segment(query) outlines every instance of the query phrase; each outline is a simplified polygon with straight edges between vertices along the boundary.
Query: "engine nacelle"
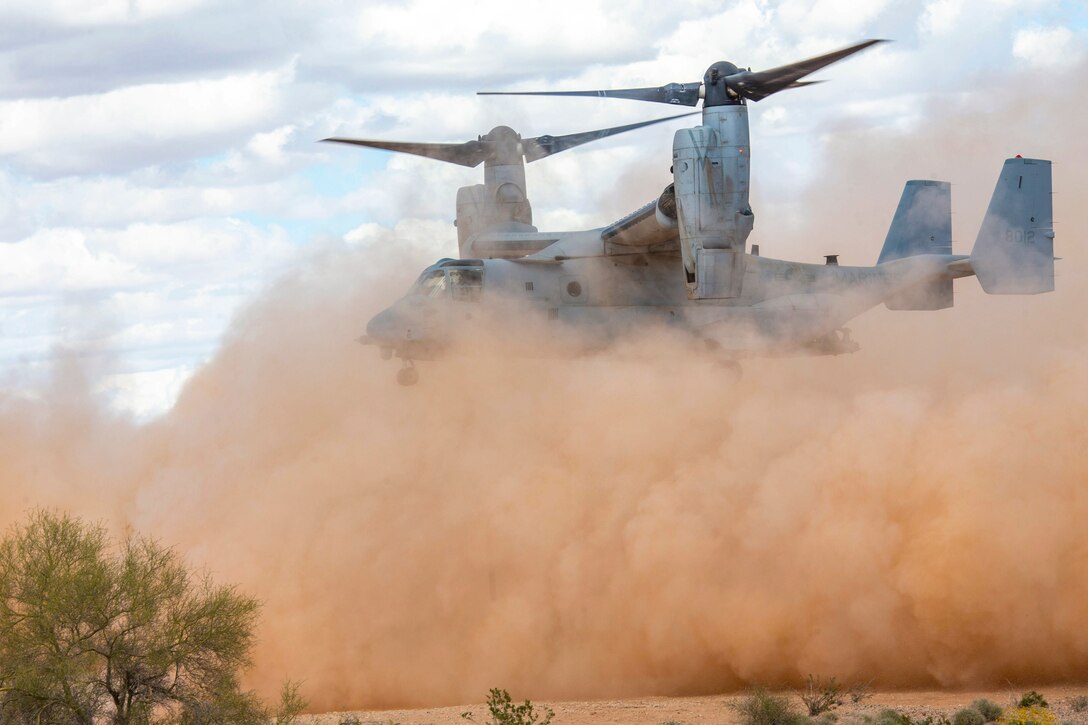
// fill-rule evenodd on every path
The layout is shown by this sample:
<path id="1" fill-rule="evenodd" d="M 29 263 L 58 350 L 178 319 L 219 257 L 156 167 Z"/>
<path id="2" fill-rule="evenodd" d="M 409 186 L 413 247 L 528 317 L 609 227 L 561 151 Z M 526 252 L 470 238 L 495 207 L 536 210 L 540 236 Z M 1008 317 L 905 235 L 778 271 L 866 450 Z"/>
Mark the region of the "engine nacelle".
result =
<path id="1" fill-rule="evenodd" d="M 522 189 L 511 183 L 503 183 L 499 185 L 476 185 L 459 188 L 457 195 L 457 219 L 458 241 L 462 256 L 472 253 L 466 247 L 473 238 L 488 232 L 507 232 L 520 233 L 537 231 L 536 227 L 532 226 L 532 213 L 530 204 Z"/>
<path id="2" fill-rule="evenodd" d="M 748 200 L 749 167 L 748 162 L 750 152 L 746 106 L 739 104 L 704 107 L 703 125 L 675 132 L 673 146 L 673 191 L 680 242 L 689 295 L 693 299 L 734 298 L 740 296 L 744 272 L 744 256 L 747 238 L 752 230 L 754 219 Z"/>

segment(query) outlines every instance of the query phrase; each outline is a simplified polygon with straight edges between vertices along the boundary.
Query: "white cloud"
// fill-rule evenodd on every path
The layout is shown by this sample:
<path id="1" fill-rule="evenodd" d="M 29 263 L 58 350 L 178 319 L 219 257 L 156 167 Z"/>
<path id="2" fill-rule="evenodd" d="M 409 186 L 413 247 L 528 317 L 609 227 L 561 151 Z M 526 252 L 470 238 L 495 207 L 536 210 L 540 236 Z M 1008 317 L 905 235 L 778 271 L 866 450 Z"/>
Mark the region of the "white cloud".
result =
<path id="1" fill-rule="evenodd" d="M 290 125 L 285 125 L 272 131 L 255 134 L 246 145 L 247 150 L 263 160 L 273 163 L 279 163 L 285 160 L 285 149 L 287 142 L 296 129 Z"/>
<path id="2" fill-rule="evenodd" d="M 204 4 L 207 0 L 5 0 L 4 7 L 0 13 L 0 17 L 8 19 L 37 19 L 70 26 L 90 26 L 139 22 L 157 18 L 175 16 L 192 10 Z"/>
<path id="3" fill-rule="evenodd" d="M 950 32 L 955 28 L 963 14 L 965 4 L 964 0 L 930 0 L 926 4 L 918 23 L 920 32 L 930 35 L 940 35 Z"/>
<path id="4" fill-rule="evenodd" d="M 1036 10 L 1046 10 L 1055 4 L 1050 0 L 927 0 L 917 23 L 918 30 L 924 36 L 949 37 L 956 35 L 959 42 L 973 42 L 980 32 L 996 27 L 1010 17 L 1022 17 Z"/>
<path id="5" fill-rule="evenodd" d="M 258 127 L 275 114 L 283 100 L 284 87 L 294 78 L 295 63 L 272 71 L 242 73 L 221 78 L 134 86 L 99 94 L 63 98 L 27 99 L 0 102 L 0 156 L 8 156 L 21 165 L 68 171 L 138 166 L 126 160 L 143 152 L 155 157 L 155 150 L 167 157 L 172 156 L 170 148 L 184 141 L 205 136 L 221 136 Z"/>
<path id="6" fill-rule="evenodd" d="M 134 265 L 121 259 L 111 251 L 96 249 L 89 241 L 86 234 L 76 229 L 46 229 L 36 233 L 24 241 L 14 244 L 0 245 L 0 295 L 23 295 L 46 292 L 83 292 L 93 290 L 127 288 L 146 282 L 145 278 Z"/>
<path id="7" fill-rule="evenodd" d="M 861 34 L 867 30 L 872 22 L 888 7 L 891 0 L 786 0 L 777 6 L 775 16 L 775 25 L 786 24 L 782 30 L 790 35 L 820 35 L 834 37 L 842 37 L 860 40 Z"/>
<path id="8" fill-rule="evenodd" d="M 1067 68 L 1074 66 L 1086 57 L 1086 45 L 1085 36 L 1076 33 L 1067 27 L 1061 26 L 1022 28 L 1014 35 L 1012 53 L 1017 59 L 1029 67 L 1038 69 Z"/>
<path id="9" fill-rule="evenodd" d="M 72 177 L 47 182 L 10 184 L 6 188 L 11 190 L 6 213 L 4 199 L 0 197 L 0 221 L 7 217 L 13 226 L 0 228 L 0 238 L 20 238 L 26 234 L 15 234 L 31 225 L 92 228 L 123 227 L 145 220 L 168 223 L 201 217 L 236 215 L 248 211 L 270 211 L 287 212 L 304 186 L 295 181 L 235 185 L 216 183 L 214 179 L 187 180 L 174 177 L 167 180 L 171 185 L 159 185 L 164 180 L 114 176 Z M 4 178 L 0 175 L 0 192 L 5 190 Z"/>
<path id="10" fill-rule="evenodd" d="M 778 126 L 786 120 L 788 114 L 785 108 L 781 106 L 777 106 L 762 114 L 761 119 L 762 123 L 770 127 Z"/>
<path id="11" fill-rule="evenodd" d="M 229 217 L 225 219 L 200 219 L 171 224 L 135 223 L 122 230 L 95 234 L 97 244 L 149 273 L 176 277 L 194 275 L 194 279 L 206 281 L 236 278 L 242 271 L 274 271 L 294 251 L 282 230 L 265 231 L 253 225 Z"/>
<path id="12" fill-rule="evenodd" d="M 124 372 L 109 375 L 102 379 L 97 387 L 97 392 L 108 399 L 113 409 L 128 413 L 138 420 L 147 420 L 170 408 L 184 384 L 191 376 L 194 371 L 192 367 L 185 365 L 146 371 Z"/>
<path id="13" fill-rule="evenodd" d="M 480 56 L 489 57 L 487 45 L 518 49 L 523 53 L 530 49 L 546 49 L 550 55 L 598 53 L 627 48 L 636 34 L 635 24 L 642 19 L 625 4 L 582 3 L 574 14 L 547 0 L 525 0 L 514 7 L 506 0 L 476 0 L 469 13 L 464 6 L 442 0 L 409 0 L 403 3 L 370 3 L 359 10 L 354 26 L 358 40 L 365 43 L 379 42 L 387 47 L 409 51 L 398 60 L 407 66 L 426 65 L 435 55 L 445 57 L 447 64 L 472 66 L 478 61 Z M 414 51 L 423 51 L 424 57 L 415 56 Z"/>
<path id="14" fill-rule="evenodd" d="M 759 66 L 763 60 L 758 49 L 772 41 L 777 34 L 771 25 L 774 12 L 763 3 L 752 0 L 743 0 L 716 14 L 689 19 L 681 23 L 658 44 L 661 55 L 686 60 L 686 71 L 689 75 L 694 72 L 694 77 L 685 77 L 683 81 L 700 80 L 705 67 L 717 60 L 729 60 L 743 66 Z"/>

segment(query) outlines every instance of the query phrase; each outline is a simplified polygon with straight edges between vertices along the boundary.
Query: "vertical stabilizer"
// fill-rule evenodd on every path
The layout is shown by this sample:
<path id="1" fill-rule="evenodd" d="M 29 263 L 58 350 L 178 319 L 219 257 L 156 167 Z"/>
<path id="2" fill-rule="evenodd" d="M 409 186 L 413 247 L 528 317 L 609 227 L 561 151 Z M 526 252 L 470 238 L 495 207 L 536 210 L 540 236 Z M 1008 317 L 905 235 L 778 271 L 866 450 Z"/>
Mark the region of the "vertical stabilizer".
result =
<path id="1" fill-rule="evenodd" d="M 1005 161 L 971 255 L 971 264 L 984 290 L 990 294 L 1033 294 L 1052 291 L 1054 287 L 1053 227 L 1051 162 L 1047 160 L 1018 158 Z"/>
<path id="2" fill-rule="evenodd" d="M 947 182 L 931 180 L 911 180 L 906 183 L 878 261 L 878 265 L 915 256 L 932 254 L 951 255 L 951 185 Z M 933 276 L 885 300 L 885 306 L 892 310 L 938 310 L 953 307 L 953 285 L 951 276 Z"/>
<path id="3" fill-rule="evenodd" d="M 928 180 L 910 180 L 906 184 L 879 258 L 878 264 L 897 259 L 923 254 L 951 254 L 951 185 L 947 182 Z"/>

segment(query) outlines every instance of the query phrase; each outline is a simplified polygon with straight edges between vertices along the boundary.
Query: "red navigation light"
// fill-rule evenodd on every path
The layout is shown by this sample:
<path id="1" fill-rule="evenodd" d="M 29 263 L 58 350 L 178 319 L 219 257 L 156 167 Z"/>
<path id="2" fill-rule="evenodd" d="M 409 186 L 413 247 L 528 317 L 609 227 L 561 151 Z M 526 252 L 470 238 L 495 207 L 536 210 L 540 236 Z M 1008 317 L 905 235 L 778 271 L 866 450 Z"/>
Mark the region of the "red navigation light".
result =
<path id="1" fill-rule="evenodd" d="M 1023 157 L 1019 154 L 1018 154 L 1014 157 L 1019 159 Z"/>

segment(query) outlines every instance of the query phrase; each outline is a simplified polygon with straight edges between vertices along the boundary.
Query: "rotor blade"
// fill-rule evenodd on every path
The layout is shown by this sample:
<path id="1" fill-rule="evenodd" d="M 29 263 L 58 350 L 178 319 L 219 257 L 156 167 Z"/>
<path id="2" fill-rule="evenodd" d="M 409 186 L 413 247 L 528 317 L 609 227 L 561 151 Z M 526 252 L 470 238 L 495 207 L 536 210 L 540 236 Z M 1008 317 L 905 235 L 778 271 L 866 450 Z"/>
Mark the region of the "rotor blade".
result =
<path id="1" fill-rule="evenodd" d="M 797 86 L 799 79 L 835 62 L 874 45 L 888 41 L 880 39 L 870 39 L 833 52 L 787 65 L 759 72 L 743 71 L 727 76 L 725 80 L 730 90 L 740 96 L 753 101 L 758 101 L 778 91 Z"/>
<path id="2" fill-rule="evenodd" d="M 397 152 L 412 154 L 469 167 L 476 167 L 487 158 L 487 149 L 485 144 L 478 141 L 471 141 L 463 143 L 431 143 L 397 142 L 341 138 L 327 138 L 322 141 L 356 145 Z"/>
<path id="3" fill-rule="evenodd" d="M 557 137 L 546 135 L 522 140 L 522 147 L 526 162 L 532 162 L 574 147 L 596 140 L 639 128 L 692 115 L 698 112 L 691 112 L 632 124 L 592 131 L 571 134 Z"/>
<path id="4" fill-rule="evenodd" d="M 696 106 L 699 101 L 701 82 L 693 83 L 672 83 L 661 87 L 611 90 L 531 92 L 478 92 L 478 95 L 568 96 L 603 97 L 666 103 L 675 105 Z"/>

